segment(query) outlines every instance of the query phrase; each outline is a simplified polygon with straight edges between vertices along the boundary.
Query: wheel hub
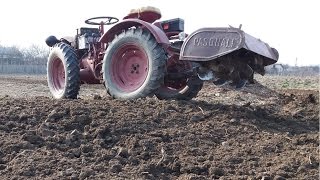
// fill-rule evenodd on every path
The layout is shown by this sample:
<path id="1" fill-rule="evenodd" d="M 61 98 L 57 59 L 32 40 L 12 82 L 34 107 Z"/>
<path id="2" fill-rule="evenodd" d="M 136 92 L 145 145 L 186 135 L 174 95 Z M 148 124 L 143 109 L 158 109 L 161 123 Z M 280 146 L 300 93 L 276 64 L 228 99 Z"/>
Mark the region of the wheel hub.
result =
<path id="1" fill-rule="evenodd" d="M 135 63 L 131 65 L 131 74 L 135 74 L 133 73 L 139 74 L 139 69 L 140 65 L 136 63 Z"/>

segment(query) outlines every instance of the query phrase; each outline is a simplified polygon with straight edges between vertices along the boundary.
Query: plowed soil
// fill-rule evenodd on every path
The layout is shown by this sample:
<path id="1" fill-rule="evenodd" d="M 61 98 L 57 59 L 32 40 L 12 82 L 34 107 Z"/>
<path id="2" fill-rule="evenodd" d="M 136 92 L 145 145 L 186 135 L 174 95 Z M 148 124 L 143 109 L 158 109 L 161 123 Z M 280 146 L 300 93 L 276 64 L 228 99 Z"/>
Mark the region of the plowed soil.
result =
<path id="1" fill-rule="evenodd" d="M 9 76 L 0 76 L 0 179 L 191 179 L 265 179 L 319 179 L 319 105 L 319 77 L 315 77 L 315 86 L 295 88 L 276 86 L 282 78 L 269 76 L 258 78 L 256 83 L 236 92 L 228 87 L 218 88 L 208 82 L 201 91 L 198 97 L 191 101 L 159 100 L 154 97 L 127 101 L 111 99 L 105 92 L 102 85 L 82 85 L 79 100 L 58 100 L 52 99 L 47 87 L 45 77 Z M 304 83 L 306 78 L 300 78 Z"/>

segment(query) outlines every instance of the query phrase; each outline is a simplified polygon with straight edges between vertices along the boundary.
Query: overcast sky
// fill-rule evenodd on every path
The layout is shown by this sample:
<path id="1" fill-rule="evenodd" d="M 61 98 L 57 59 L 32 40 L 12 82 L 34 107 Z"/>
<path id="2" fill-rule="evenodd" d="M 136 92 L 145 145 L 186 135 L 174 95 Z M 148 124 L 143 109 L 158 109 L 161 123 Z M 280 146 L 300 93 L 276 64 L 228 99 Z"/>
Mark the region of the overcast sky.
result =
<path id="1" fill-rule="evenodd" d="M 280 55 L 279 63 L 283 63 L 295 65 L 297 59 L 297 65 L 309 65 L 320 64 L 319 58 L 320 40 L 319 36 L 320 30 L 320 25 L 319 21 L 320 13 L 318 4 L 316 0 L 259 0 L 193 0 L 182 1 L 176 0 L 97 0 L 81 1 L 53 0 L 49 1 L 45 0 L 7 0 L 1 2 L 0 19 L 1 19 L 0 38 L 0 44 L 5 45 L 17 45 L 22 47 L 34 44 L 45 46 L 44 39 L 50 35 L 55 35 L 59 38 L 66 35 L 76 35 L 76 29 L 82 26 L 89 26 L 84 24 L 84 20 L 97 16 L 114 16 L 121 19 L 133 8 L 137 8 L 143 6 L 154 6 L 159 8 L 162 13 L 162 20 L 180 17 L 185 20 L 185 32 L 190 33 L 202 27 L 226 27 L 230 25 L 237 27 L 241 24 L 244 31 L 266 42 L 271 46 L 275 47 L 279 51 Z"/>

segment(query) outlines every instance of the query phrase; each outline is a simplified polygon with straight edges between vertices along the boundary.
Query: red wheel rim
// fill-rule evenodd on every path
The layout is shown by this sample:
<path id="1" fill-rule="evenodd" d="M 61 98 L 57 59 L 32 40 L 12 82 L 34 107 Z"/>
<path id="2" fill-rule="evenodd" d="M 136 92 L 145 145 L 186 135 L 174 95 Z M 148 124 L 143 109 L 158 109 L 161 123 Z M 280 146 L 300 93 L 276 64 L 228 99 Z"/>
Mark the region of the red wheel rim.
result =
<path id="1" fill-rule="evenodd" d="M 143 48 L 133 43 L 127 43 L 118 48 L 112 58 L 111 67 L 110 66 L 111 78 L 112 82 L 116 85 L 118 89 L 124 92 L 132 92 L 136 90 L 142 86 L 146 79 L 148 75 L 149 66 L 148 57 L 146 53 Z"/>
<path id="2" fill-rule="evenodd" d="M 168 90 L 172 90 L 179 91 L 186 87 L 187 83 L 187 79 L 184 79 L 179 81 L 169 80 L 165 79 L 165 81 L 164 85 L 167 89 L 168 87 Z"/>
<path id="3" fill-rule="evenodd" d="M 62 60 L 60 58 L 56 57 L 57 58 L 54 58 L 51 65 L 52 85 L 54 89 L 57 92 L 62 92 L 65 86 L 65 75 L 64 66 Z"/>
<path id="4" fill-rule="evenodd" d="M 164 85 L 161 87 L 162 91 L 174 92 L 178 92 L 182 90 L 187 87 L 188 78 L 177 80 L 172 80 L 165 78 Z M 167 71 L 173 73 L 185 72 L 186 71 L 192 68 L 192 65 L 188 62 L 184 61 L 180 61 L 176 58 L 173 57 L 169 59 L 167 63 Z"/>

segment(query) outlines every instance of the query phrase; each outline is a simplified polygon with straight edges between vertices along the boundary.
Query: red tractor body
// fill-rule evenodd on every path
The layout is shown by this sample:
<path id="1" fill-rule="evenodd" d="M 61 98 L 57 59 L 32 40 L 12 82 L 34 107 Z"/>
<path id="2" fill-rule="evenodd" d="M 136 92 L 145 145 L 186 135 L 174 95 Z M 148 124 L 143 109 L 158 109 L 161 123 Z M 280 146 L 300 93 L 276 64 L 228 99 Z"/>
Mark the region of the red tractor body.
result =
<path id="1" fill-rule="evenodd" d="M 279 56 L 276 50 L 260 40 L 253 37 L 236 28 L 207 28 L 201 29 L 187 36 L 184 32 L 184 21 L 180 18 L 164 21 L 154 22 L 162 16 L 156 8 L 149 7 L 133 11 L 120 22 L 115 17 L 99 17 L 86 20 L 86 24 L 99 25 L 99 28 L 79 28 L 74 39 L 63 38 L 59 40 L 52 36 L 48 37 L 46 42 L 52 49 L 48 59 L 48 84 L 51 92 L 55 98 L 76 98 L 82 83 L 94 84 L 103 83 L 108 93 L 114 98 L 131 99 L 155 95 L 160 99 L 183 99 L 188 100 L 196 96 L 202 87 L 203 81 L 215 77 L 226 81 L 231 80 L 236 81 L 240 79 L 238 83 L 253 77 L 253 71 L 264 74 L 264 66 L 275 63 Z M 104 25 L 116 24 L 105 32 Z M 243 71 L 247 68 L 252 73 L 248 75 Z M 92 22 L 98 19 L 102 21 Z"/>

